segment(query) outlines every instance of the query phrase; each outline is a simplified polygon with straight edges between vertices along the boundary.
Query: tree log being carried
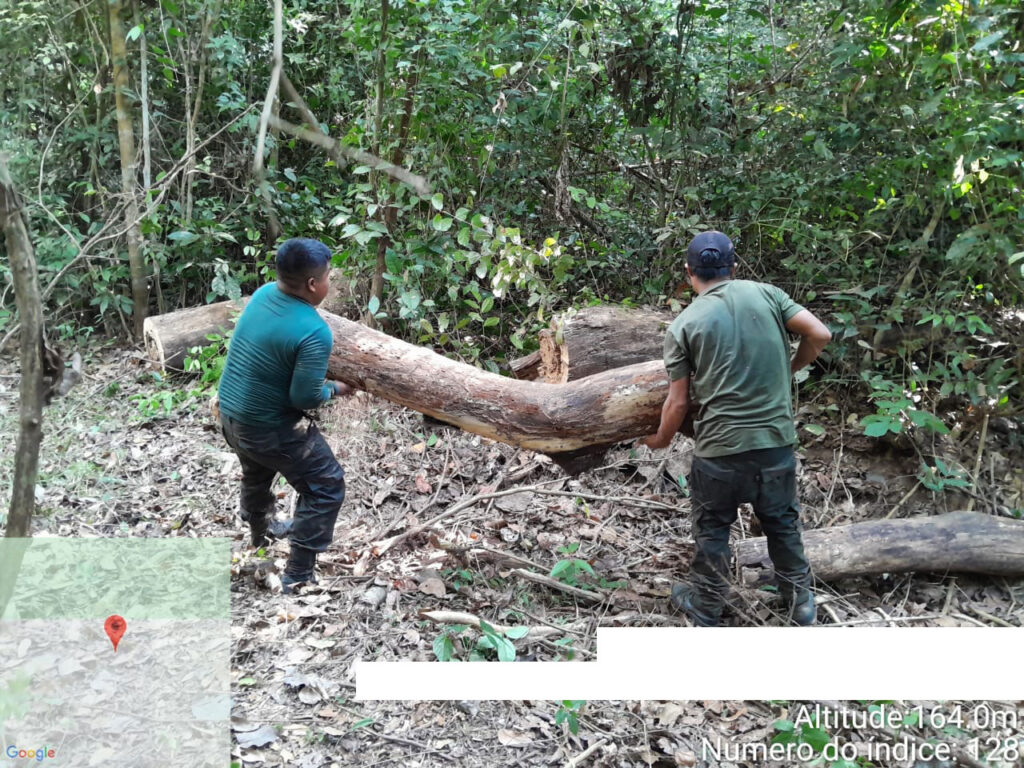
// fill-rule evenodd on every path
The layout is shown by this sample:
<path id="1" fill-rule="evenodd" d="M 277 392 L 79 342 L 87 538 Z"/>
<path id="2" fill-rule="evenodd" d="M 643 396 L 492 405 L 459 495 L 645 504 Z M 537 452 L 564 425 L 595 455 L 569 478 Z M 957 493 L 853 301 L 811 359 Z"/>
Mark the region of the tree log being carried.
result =
<path id="1" fill-rule="evenodd" d="M 565 384 L 516 381 L 444 357 L 422 347 L 411 345 L 337 316 L 321 312 L 334 334 L 334 348 L 327 373 L 332 377 L 475 434 L 546 454 L 572 473 L 594 465 L 609 445 L 654 432 L 660 420 L 660 410 L 667 392 L 667 378 L 660 360 L 619 368 Z"/>
<path id="2" fill-rule="evenodd" d="M 473 433 L 550 455 L 570 473 L 594 466 L 609 445 L 654 432 L 668 385 L 661 359 L 606 371 L 564 384 L 519 381 L 483 371 L 326 312 L 321 312 L 335 336 L 328 372 L 330 376 Z M 885 520 L 804 532 L 807 554 L 817 577 L 826 580 L 891 572 L 957 572 L 1020 577 L 1024 572 L 1024 522 L 975 513 L 959 512 L 940 516 L 903 520 Z M 736 542 L 736 556 L 745 584 L 769 583 L 773 576 L 765 538 Z M 202 315 L 202 307 L 166 315 L 153 332 L 160 334 L 163 328 L 178 329 L 181 314 Z M 198 328 L 198 321 L 190 322 L 201 339 L 215 327 Z M 205 316 L 215 317 L 229 308 L 223 307 Z M 162 349 L 171 348 L 164 338 Z"/>

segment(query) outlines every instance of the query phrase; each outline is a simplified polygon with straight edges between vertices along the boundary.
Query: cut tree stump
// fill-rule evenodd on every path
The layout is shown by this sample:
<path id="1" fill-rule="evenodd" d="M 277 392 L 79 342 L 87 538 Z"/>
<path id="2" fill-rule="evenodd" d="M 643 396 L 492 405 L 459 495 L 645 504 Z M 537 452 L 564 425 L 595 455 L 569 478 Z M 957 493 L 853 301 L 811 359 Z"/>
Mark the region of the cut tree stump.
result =
<path id="1" fill-rule="evenodd" d="M 661 360 L 665 331 L 675 317 L 670 311 L 645 308 L 627 308 L 615 306 L 596 306 L 566 312 L 554 317 L 549 328 L 539 332 L 539 351 L 514 360 L 510 364 L 514 377 L 521 379 L 539 379 L 548 383 L 564 383 L 616 368 L 654 360 Z"/>
<path id="2" fill-rule="evenodd" d="M 173 370 L 182 371 L 184 366 L 184 359 L 192 347 L 209 345 L 207 335 L 215 333 L 222 333 L 233 328 L 238 315 L 248 301 L 248 296 L 236 301 L 228 301 L 194 307 L 146 318 L 143 327 L 143 331 L 147 355 L 155 369 L 161 371 Z"/>
<path id="3" fill-rule="evenodd" d="M 894 520 L 880 520 L 803 532 L 805 550 L 816 578 L 827 581 L 851 577 L 905 572 L 964 573 L 1009 577 L 1024 577 L 1024 522 L 974 512 L 954 512 L 936 516 Z M 734 549 L 742 583 L 752 586 L 768 583 L 774 578 L 765 537 L 735 542 Z"/>

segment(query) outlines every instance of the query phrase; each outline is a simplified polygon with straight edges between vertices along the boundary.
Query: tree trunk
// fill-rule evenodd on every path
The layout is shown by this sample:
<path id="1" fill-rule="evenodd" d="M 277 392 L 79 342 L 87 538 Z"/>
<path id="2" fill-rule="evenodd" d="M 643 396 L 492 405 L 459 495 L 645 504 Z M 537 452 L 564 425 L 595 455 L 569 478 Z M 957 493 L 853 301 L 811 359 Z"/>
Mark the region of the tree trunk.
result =
<path id="1" fill-rule="evenodd" d="M 213 333 L 222 333 L 233 328 L 238 315 L 248 301 L 248 296 L 238 302 L 228 301 L 194 307 L 166 314 L 147 318 L 144 325 L 144 338 L 147 355 L 156 371 L 183 370 L 185 357 L 193 346 L 205 346 L 211 342 L 206 337 Z"/>
<path id="2" fill-rule="evenodd" d="M 578 471 L 598 461 L 605 448 L 618 442 L 655 432 L 669 384 L 660 360 L 615 369 L 561 385 L 513 380 L 447 358 L 328 313 L 321 313 L 333 331 L 334 343 L 328 374 L 356 387 L 485 437 L 550 455 L 569 471 Z"/>
<path id="3" fill-rule="evenodd" d="M 283 66 L 283 11 L 282 0 L 273 0 L 273 55 L 271 73 L 260 121 L 254 154 L 253 175 L 263 204 L 268 226 L 268 233 L 272 241 L 276 241 L 281 235 L 283 230 L 276 212 L 265 172 L 264 153 L 267 131 L 272 121 L 276 120 L 274 113 L 274 104 L 278 96 L 279 84 Z"/>
<path id="4" fill-rule="evenodd" d="M 125 215 L 133 307 L 133 331 L 136 338 L 141 337 L 149 303 L 148 282 L 142 250 L 142 241 L 139 210 L 135 187 L 136 163 L 133 127 L 127 101 L 128 77 L 126 58 L 125 33 L 120 19 L 122 0 L 108 0 L 116 116 L 118 130 L 122 183 L 122 193 L 125 198 Z"/>
<path id="5" fill-rule="evenodd" d="M 874 521 L 804 532 L 805 549 L 815 577 L 827 581 L 857 576 L 910 572 L 967 573 L 1018 578 L 1024 574 L 1024 522 L 972 512 L 954 512 L 932 517 Z M 774 577 L 765 537 L 738 541 L 734 547 L 743 583 L 753 585 L 768 583 Z"/>
<path id="6" fill-rule="evenodd" d="M 643 308 L 631 309 L 613 306 L 599 306 L 566 313 L 552 320 L 550 329 L 540 332 L 540 356 L 539 377 L 549 383 L 564 383 L 616 368 L 653 360 L 661 360 L 665 331 L 675 317 L 670 312 Z"/>
<path id="7" fill-rule="evenodd" d="M 35 507 L 35 492 L 40 444 L 42 436 L 42 412 L 46 397 L 43 366 L 43 317 L 35 256 L 22 215 L 22 206 L 8 171 L 6 155 L 0 154 L 0 224 L 3 228 L 21 327 L 20 429 L 16 451 L 11 502 L 6 525 L 6 537 L 29 537 L 32 514 Z"/>
<path id="8" fill-rule="evenodd" d="M 390 236 L 396 215 L 390 205 L 390 190 L 384 185 L 385 199 L 381 199 L 381 185 L 378 180 L 376 172 L 371 172 L 369 181 L 375 192 L 378 209 L 377 215 L 387 232 L 376 240 L 377 255 L 368 298 L 368 305 L 375 299 L 378 307 L 383 305 L 384 275 L 386 271 L 386 252 L 390 244 Z M 383 143 L 383 126 L 384 94 L 387 77 L 387 59 L 385 47 L 388 35 L 389 0 L 381 0 L 381 32 L 377 50 L 375 96 L 373 119 L 374 128 L 373 137 L 373 154 L 381 156 Z M 377 324 L 375 314 L 367 308 L 363 316 L 364 322 L 371 328 L 376 328 Z"/>

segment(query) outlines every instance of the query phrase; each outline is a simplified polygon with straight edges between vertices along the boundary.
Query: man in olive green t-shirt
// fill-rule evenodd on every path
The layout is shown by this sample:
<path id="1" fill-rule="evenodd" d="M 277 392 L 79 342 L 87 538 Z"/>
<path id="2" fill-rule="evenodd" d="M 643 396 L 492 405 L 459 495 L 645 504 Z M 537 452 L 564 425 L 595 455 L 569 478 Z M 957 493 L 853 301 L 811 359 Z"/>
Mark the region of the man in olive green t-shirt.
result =
<path id="1" fill-rule="evenodd" d="M 795 434 L 791 396 L 791 374 L 813 361 L 832 337 L 828 330 L 812 313 L 793 302 L 785 292 L 771 285 L 732 278 L 735 272 L 735 250 L 728 236 L 711 230 L 695 237 L 687 249 L 687 274 L 698 297 L 669 325 L 664 344 L 664 358 L 670 384 L 658 432 L 642 441 L 652 449 L 667 447 L 693 404 L 699 403 L 694 425 L 696 444 L 690 479 L 695 555 L 690 572 L 690 583 L 674 586 L 671 602 L 700 626 L 717 626 L 724 606 L 730 562 L 729 531 L 740 503 L 751 502 L 765 533 L 780 592 L 791 622 L 801 625 L 813 624 L 816 615 L 810 570 L 802 545 L 796 487 Z M 790 360 L 787 330 L 802 336 L 796 355 Z"/>

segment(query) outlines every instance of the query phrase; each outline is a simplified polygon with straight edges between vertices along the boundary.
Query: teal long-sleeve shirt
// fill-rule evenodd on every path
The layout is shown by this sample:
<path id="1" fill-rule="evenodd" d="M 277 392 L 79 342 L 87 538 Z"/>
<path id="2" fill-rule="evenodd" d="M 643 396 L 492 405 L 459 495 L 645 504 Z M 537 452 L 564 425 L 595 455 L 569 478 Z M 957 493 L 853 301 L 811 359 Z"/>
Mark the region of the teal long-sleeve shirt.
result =
<path id="1" fill-rule="evenodd" d="M 312 305 L 279 289 L 276 282 L 262 286 L 255 292 L 237 322 L 218 389 L 221 412 L 243 424 L 276 427 L 296 421 L 303 410 L 315 408 L 330 398 L 333 390 L 326 384 L 325 377 L 333 341 L 330 329 Z"/>

